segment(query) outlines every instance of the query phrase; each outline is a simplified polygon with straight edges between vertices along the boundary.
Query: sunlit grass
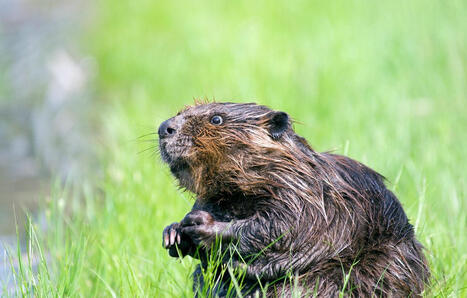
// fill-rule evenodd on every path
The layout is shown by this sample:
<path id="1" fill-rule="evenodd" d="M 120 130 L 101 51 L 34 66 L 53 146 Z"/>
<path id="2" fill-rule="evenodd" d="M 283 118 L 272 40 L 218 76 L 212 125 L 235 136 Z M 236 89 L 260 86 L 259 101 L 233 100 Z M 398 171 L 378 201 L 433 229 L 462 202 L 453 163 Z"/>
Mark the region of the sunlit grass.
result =
<path id="1" fill-rule="evenodd" d="M 51 198 L 46 213 L 50 222 L 45 233 L 31 233 L 32 248 L 40 242 L 45 260 L 34 275 L 23 258 L 23 272 L 18 272 L 18 295 L 101 296 L 192 297 L 191 275 L 196 263 L 188 257 L 181 261 L 170 258 L 161 245 L 162 228 L 186 215 L 193 203 L 192 195 L 180 191 L 156 152 L 154 135 L 141 136 L 155 131 L 157 125 L 198 96 L 217 100 L 255 101 L 289 113 L 296 121 L 295 129 L 319 151 L 334 150 L 363 162 L 385 175 L 404 206 L 421 242 L 425 245 L 433 276 L 428 296 L 465 296 L 467 284 L 467 215 L 465 171 L 467 167 L 467 99 L 466 95 L 467 67 L 467 6 L 465 1 L 347 1 L 337 2 L 309 1 L 276 2 L 262 1 L 207 2 L 113 1 L 99 1 L 97 16 L 83 39 L 89 52 L 96 57 L 99 67 L 97 86 L 98 98 L 103 104 L 100 121 L 104 137 L 101 141 L 101 178 L 91 181 L 97 190 L 85 192 L 84 200 L 77 204 L 70 194 L 57 192 Z"/>

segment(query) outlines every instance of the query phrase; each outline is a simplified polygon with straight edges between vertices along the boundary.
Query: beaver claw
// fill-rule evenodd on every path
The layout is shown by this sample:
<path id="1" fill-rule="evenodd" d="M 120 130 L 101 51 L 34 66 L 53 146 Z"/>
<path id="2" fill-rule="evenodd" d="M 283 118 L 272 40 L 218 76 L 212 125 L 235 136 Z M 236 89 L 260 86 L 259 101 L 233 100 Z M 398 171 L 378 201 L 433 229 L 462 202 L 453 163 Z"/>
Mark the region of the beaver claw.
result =
<path id="1" fill-rule="evenodd" d="M 180 228 L 180 224 L 178 223 L 172 223 L 172 224 L 166 227 L 163 232 L 163 247 L 167 249 L 176 244 L 180 245 L 181 241 Z"/>
<path id="2" fill-rule="evenodd" d="M 186 255 L 192 255 L 194 250 L 195 250 L 195 246 L 193 242 L 188 236 L 182 233 L 180 223 L 173 223 L 166 227 L 163 232 L 163 244 L 162 242 L 164 248 L 169 250 L 169 255 L 173 257 L 182 257 Z"/>

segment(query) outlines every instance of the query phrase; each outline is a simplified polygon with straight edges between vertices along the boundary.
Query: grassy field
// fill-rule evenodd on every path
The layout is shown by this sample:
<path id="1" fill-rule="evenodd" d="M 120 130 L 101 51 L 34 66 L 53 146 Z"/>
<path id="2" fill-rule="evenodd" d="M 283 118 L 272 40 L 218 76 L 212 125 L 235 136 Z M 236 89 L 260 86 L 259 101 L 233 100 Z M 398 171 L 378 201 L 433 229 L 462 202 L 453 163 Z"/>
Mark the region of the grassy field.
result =
<path id="1" fill-rule="evenodd" d="M 45 210 L 50 224 L 47 232 L 36 235 L 33 229 L 31 251 L 36 255 L 40 246 L 43 251 L 43 261 L 33 278 L 26 257 L 18 274 L 18 292 L 24 295 L 95 296 L 192 297 L 190 273 L 196 262 L 189 258 L 180 261 L 169 257 L 161 245 L 161 230 L 171 222 L 180 220 L 193 204 L 192 195 L 180 191 L 155 151 L 156 140 L 149 136 L 137 138 L 154 131 L 160 122 L 170 117 L 195 97 L 243 102 L 254 101 L 288 113 L 296 120 L 295 129 L 319 151 L 333 150 L 364 162 L 387 177 L 389 186 L 401 200 L 420 240 L 425 246 L 433 277 L 427 296 L 467 297 L 467 188 L 465 170 L 467 166 L 467 2 L 462 0 L 444 1 L 268 1 L 119 1 L 103 0 L 98 2 L 95 20 L 82 40 L 87 51 L 96 57 L 99 68 L 97 89 L 102 108 L 99 124 L 104 132 L 100 143 L 102 178 L 77 188 L 86 198 L 80 203 L 74 199 L 73 191 L 64 191 L 57 187 Z"/>

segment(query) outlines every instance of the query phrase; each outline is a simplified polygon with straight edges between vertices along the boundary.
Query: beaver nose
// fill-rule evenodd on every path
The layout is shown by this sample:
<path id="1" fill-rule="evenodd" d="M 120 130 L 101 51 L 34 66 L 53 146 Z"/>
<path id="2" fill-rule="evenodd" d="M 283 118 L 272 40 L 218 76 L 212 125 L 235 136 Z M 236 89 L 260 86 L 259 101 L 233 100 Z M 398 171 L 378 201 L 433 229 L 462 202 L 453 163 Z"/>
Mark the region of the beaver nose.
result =
<path id="1" fill-rule="evenodd" d="M 176 129 L 171 126 L 170 119 L 163 122 L 162 122 L 158 130 L 158 133 L 161 139 L 167 137 L 172 136 L 176 133 Z"/>

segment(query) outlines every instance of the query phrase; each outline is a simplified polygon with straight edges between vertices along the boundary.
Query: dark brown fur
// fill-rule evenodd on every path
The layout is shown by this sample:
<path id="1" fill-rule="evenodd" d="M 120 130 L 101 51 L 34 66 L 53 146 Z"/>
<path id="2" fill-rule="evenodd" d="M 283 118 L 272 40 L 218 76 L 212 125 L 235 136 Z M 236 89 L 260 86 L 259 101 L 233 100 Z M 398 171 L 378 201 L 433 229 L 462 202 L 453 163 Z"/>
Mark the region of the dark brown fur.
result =
<path id="1" fill-rule="evenodd" d="M 252 294 L 259 289 L 258 281 L 264 286 L 291 273 L 298 283 L 299 290 L 323 297 L 334 297 L 343 289 L 348 296 L 362 297 L 379 296 L 404 297 L 421 295 L 430 274 L 420 245 L 399 201 L 385 186 L 383 177 L 364 165 L 347 157 L 314 151 L 305 140 L 294 132 L 287 114 L 273 111 L 266 107 L 254 104 L 208 103 L 189 107 L 162 124 L 159 130 L 161 154 L 182 187 L 198 195 L 193 209 L 181 222 L 170 225 L 163 231 L 164 245 L 172 256 L 177 257 L 176 243 L 183 255 L 190 255 L 201 259 L 202 269 L 207 265 L 206 254 L 211 248 L 217 236 L 226 246 L 235 245 L 237 251 L 228 255 L 234 265 L 246 269 L 246 284 L 251 286 L 242 294 Z M 268 288 L 268 296 L 289 295 L 292 290 L 290 283 L 279 282 Z M 226 279 L 210 290 L 212 294 L 224 296 L 230 280 Z M 203 287 L 201 268 L 195 274 L 195 286 Z M 216 114 L 224 120 L 221 124 L 210 123 Z"/>

